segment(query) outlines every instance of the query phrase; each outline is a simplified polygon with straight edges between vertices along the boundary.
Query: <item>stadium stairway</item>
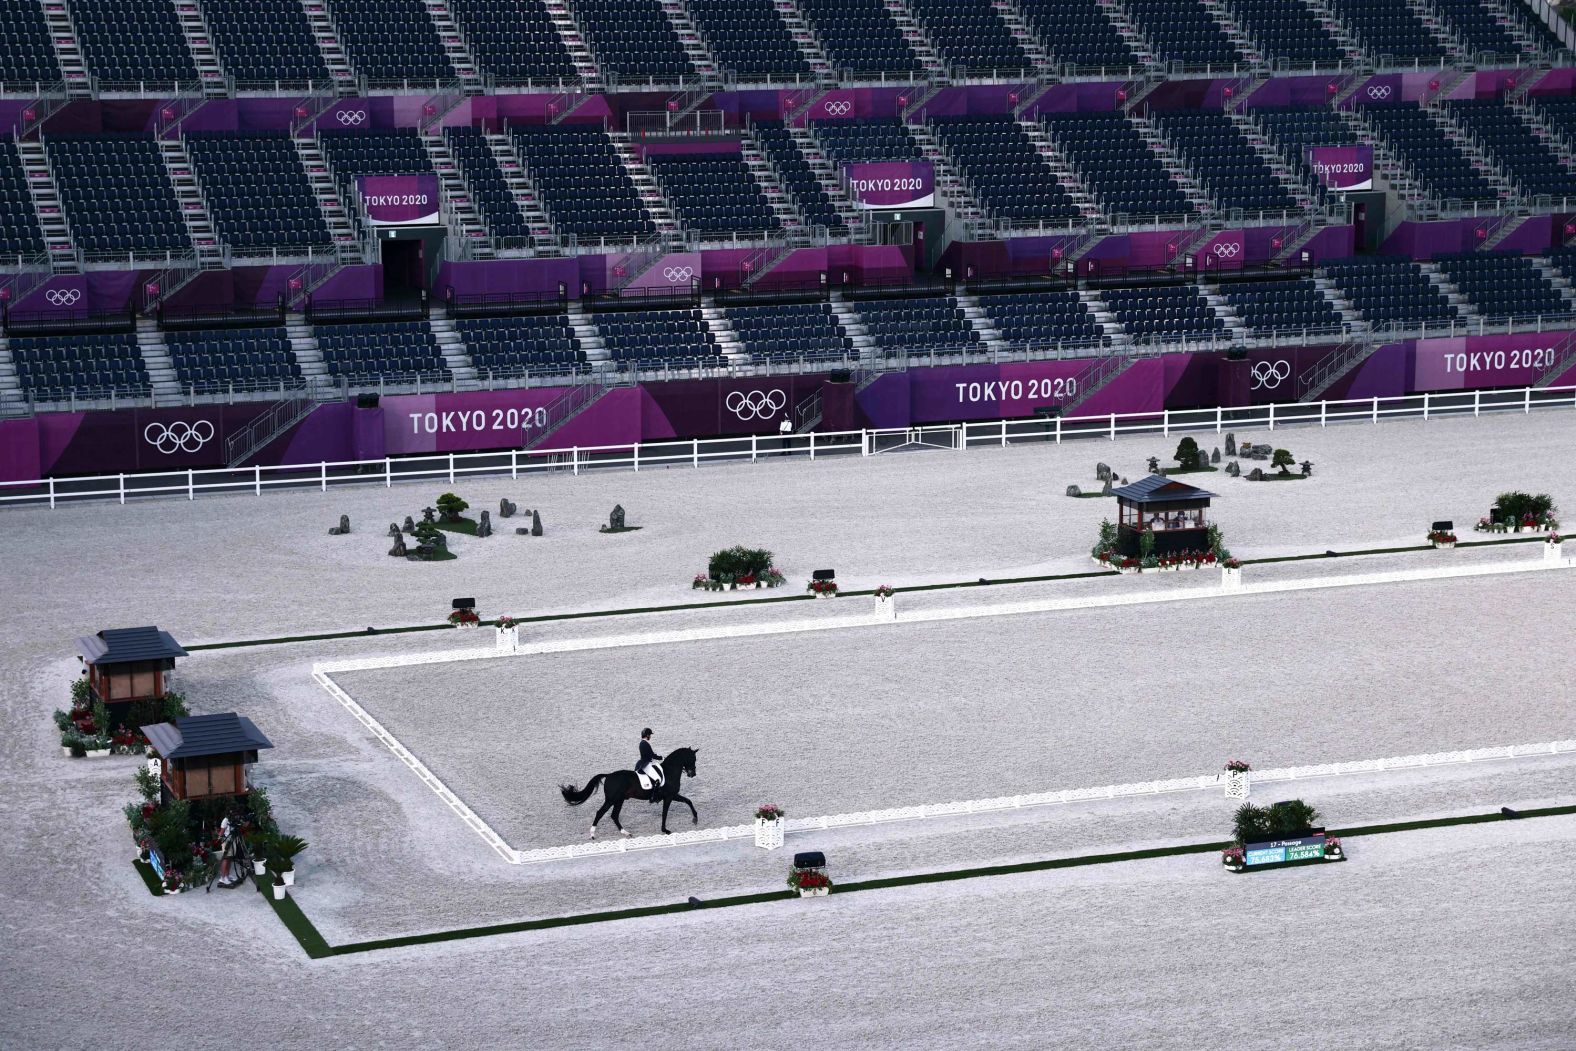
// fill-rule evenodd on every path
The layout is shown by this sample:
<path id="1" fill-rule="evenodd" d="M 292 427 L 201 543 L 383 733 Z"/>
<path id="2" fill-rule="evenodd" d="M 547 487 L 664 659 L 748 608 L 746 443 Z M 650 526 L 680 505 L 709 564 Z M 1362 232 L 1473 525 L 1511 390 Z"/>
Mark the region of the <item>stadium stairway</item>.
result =
<path id="1" fill-rule="evenodd" d="M 467 47 L 465 40 L 448 7 L 446 0 L 423 0 L 423 4 L 446 55 L 458 76 L 464 92 L 468 95 L 481 95 L 485 90 L 486 85 L 478 64 Z"/>
<path id="2" fill-rule="evenodd" d="M 1446 23 L 1440 14 L 1425 0 L 1407 0 L 1407 4 L 1412 12 L 1445 49 L 1450 65 L 1466 65 L 1472 62 L 1473 56 Z"/>
<path id="3" fill-rule="evenodd" d="M 193 164 L 182 140 L 160 138 L 158 142 L 159 151 L 176 196 L 179 208 L 202 269 L 218 269 L 224 266 L 224 252 L 211 214 L 196 179 Z"/>
<path id="4" fill-rule="evenodd" d="M 36 141 L 17 141 L 18 153 L 53 272 L 76 272 L 80 269 L 75 243 L 65 216 L 58 187 L 54 178 L 43 143 Z"/>
<path id="5" fill-rule="evenodd" d="M 579 25 L 565 0 L 546 0 L 545 7 L 573 62 L 577 75 L 587 92 L 601 91 L 605 85 L 598 66 Z"/>
<path id="6" fill-rule="evenodd" d="M 26 401 L 9 347 L 9 342 L 4 332 L 0 330 L 0 417 L 24 414 L 26 410 Z"/>
<path id="7" fill-rule="evenodd" d="M 1557 290 L 1568 305 L 1571 313 L 1576 315 L 1576 286 L 1547 258 L 1535 258 L 1533 262 L 1534 268 Z"/>
<path id="8" fill-rule="evenodd" d="M 741 153 L 745 166 L 767 199 L 769 205 L 785 231 L 807 225 L 777 168 L 763 152 L 758 141 L 752 133 L 745 131 L 741 137 Z"/>
<path id="9" fill-rule="evenodd" d="M 1434 287 L 1446 296 L 1454 310 L 1464 318 L 1475 318 L 1480 314 L 1468 297 L 1447 277 L 1435 262 L 1420 262 L 1418 266 Z"/>
<path id="10" fill-rule="evenodd" d="M 1153 46 L 1139 29 L 1124 5 L 1116 0 L 1100 4 L 1102 12 L 1135 57 L 1136 68 L 1154 70 L 1160 63 Z"/>
<path id="11" fill-rule="evenodd" d="M 153 318 L 139 317 L 136 322 L 136 340 L 157 402 L 177 401 L 183 393 L 176 370 L 162 331 Z"/>
<path id="12" fill-rule="evenodd" d="M 789 35 L 810 66 L 817 83 L 830 83 L 835 80 L 836 72 L 821 43 L 796 0 L 774 0 L 774 5 L 788 30 Z"/>
<path id="13" fill-rule="evenodd" d="M 854 228 L 865 224 L 866 218 L 854 204 L 842 182 L 838 169 L 822 150 L 819 142 L 807 125 L 796 126 L 788 125 L 787 129 L 792 140 L 820 186 L 847 227 Z"/>
<path id="14" fill-rule="evenodd" d="M 446 305 L 434 302 L 429 317 L 429 324 L 457 390 L 467 391 L 480 389 L 476 370 L 463 339 L 454 323 L 449 317 Z"/>
<path id="15" fill-rule="evenodd" d="M 974 295 L 959 291 L 954 297 L 962 309 L 965 317 L 987 346 L 993 348 L 1001 346 L 1005 341 L 1003 334 L 995 325 L 990 317 Z"/>
<path id="16" fill-rule="evenodd" d="M 1128 121 L 1140 134 L 1189 202 L 1202 217 L 1214 213 L 1213 204 L 1179 152 L 1175 150 L 1149 119 L 1135 115 L 1128 115 Z"/>
<path id="17" fill-rule="evenodd" d="M 1258 124 L 1249 116 L 1240 112 L 1228 111 L 1226 115 L 1270 171 L 1292 196 L 1299 208 L 1306 212 L 1316 212 L 1320 209 L 1310 186 L 1300 175 L 1287 164 L 1284 155 L 1266 138 Z"/>
<path id="18" fill-rule="evenodd" d="M 1385 181 L 1402 204 L 1411 209 L 1416 209 L 1427 204 L 1430 198 L 1415 174 L 1392 151 L 1374 126 L 1357 110 L 1335 109 L 1353 132 L 1353 141 L 1371 143 L 1374 153 L 1374 172 L 1378 181 Z"/>
<path id="19" fill-rule="evenodd" d="M 198 0 L 175 0 L 174 5 L 178 21 L 197 69 L 205 97 L 224 97 L 227 93 L 227 83 L 212 35 Z"/>
<path id="20" fill-rule="evenodd" d="M 908 129 L 921 151 L 923 158 L 931 162 L 934 170 L 938 206 L 949 208 L 958 218 L 967 222 L 988 222 L 987 213 L 959 175 L 931 129 L 925 125 L 909 124 Z"/>
<path id="21" fill-rule="evenodd" d="M 1351 68 L 1360 70 L 1370 67 L 1363 48 L 1358 40 L 1324 0 L 1307 0 L 1307 5 L 1323 31 L 1345 55 Z M 1357 78 L 1357 84 L 1365 83 L 1366 78 Z"/>
<path id="22" fill-rule="evenodd" d="M 310 136 L 302 135 L 292 139 L 331 237 L 343 253 L 346 262 L 365 263 L 365 256 L 347 205 L 340 197 L 337 185 L 318 142 Z"/>
<path id="23" fill-rule="evenodd" d="M 840 290 L 833 290 L 830 294 L 829 299 L 833 312 L 844 331 L 852 341 L 855 349 L 863 359 L 875 345 L 868 328 L 851 304 Z"/>
<path id="24" fill-rule="evenodd" d="M 1315 274 L 1314 285 L 1342 318 L 1343 326 L 1348 332 L 1366 332 L 1369 326 L 1362 314 L 1341 292 L 1339 288 L 1333 280 L 1321 274 Z"/>
<path id="25" fill-rule="evenodd" d="M 647 210 L 659 233 L 673 234 L 679 232 L 679 226 L 675 215 L 650 168 L 641 160 L 633 145 L 632 136 L 627 132 L 610 132 L 608 134 L 618 156 L 633 184 L 643 207 Z"/>
<path id="26" fill-rule="evenodd" d="M 1078 294 L 1079 299 L 1100 326 L 1104 334 L 1117 346 L 1126 346 L 1131 342 L 1123 326 L 1109 306 L 1093 291 L 1081 290 Z"/>
<path id="27" fill-rule="evenodd" d="M 429 130 L 421 134 L 420 140 L 439 179 L 440 200 L 459 227 L 457 232 L 464 242 L 466 258 L 485 260 L 495 258 L 488 226 L 477 210 L 469 187 L 448 143 L 439 132 Z"/>
<path id="28" fill-rule="evenodd" d="M 1052 59 L 1042 43 L 1029 24 L 1015 0 L 991 0 L 991 5 L 1023 51 L 1028 60 L 1031 69 L 1041 70 L 1052 66 Z"/>
<path id="29" fill-rule="evenodd" d="M 505 184 L 513 196 L 516 205 L 524 216 L 536 245 L 536 254 L 554 254 L 557 245 L 555 233 L 528 174 L 508 134 L 487 133 L 485 139 L 499 167 Z"/>
<path id="30" fill-rule="evenodd" d="M 1559 134 L 1536 107 L 1530 105 L 1523 96 L 1509 103 L 1514 110 L 1530 128 L 1534 136 L 1568 167 L 1576 170 L 1576 151 L 1563 135 Z"/>
<path id="31" fill-rule="evenodd" d="M 1205 300 L 1216 315 L 1225 322 L 1227 335 L 1233 344 L 1245 343 L 1252 339 L 1253 335 L 1235 308 L 1217 285 L 1202 285 L 1201 290 Z"/>
<path id="32" fill-rule="evenodd" d="M 1021 119 L 1016 122 L 1023 130 L 1052 173 L 1074 203 L 1080 210 L 1086 220 L 1097 222 L 1103 217 L 1096 201 L 1066 158 L 1059 153 L 1046 135 L 1043 126 L 1036 120 Z"/>
<path id="33" fill-rule="evenodd" d="M 721 74 L 716 60 L 707 47 L 684 0 L 661 0 L 661 6 L 693 66 L 708 86 L 721 84 Z"/>
<path id="34" fill-rule="evenodd" d="M 1200 0 L 1201 4 L 1209 13 L 1228 39 L 1251 65 L 1258 69 L 1268 66 L 1268 59 L 1258 48 L 1254 40 L 1233 17 L 1227 5 L 1221 0 Z"/>
<path id="35" fill-rule="evenodd" d="M 342 96 L 355 95 L 358 89 L 357 77 L 342 43 L 343 39 L 329 14 L 325 0 L 300 0 L 301 4 L 314 38 L 333 79 L 336 94 Z"/>
<path id="36" fill-rule="evenodd" d="M 312 327 L 303 313 L 288 313 L 285 322 L 286 333 L 298 369 L 309 384 L 325 385 L 331 381 Z"/>
<path id="37" fill-rule="evenodd" d="M 75 98 L 88 98 L 92 96 L 92 89 L 85 62 L 82 46 L 69 10 L 65 4 L 48 0 L 40 0 L 47 28 L 69 96 Z"/>
<path id="38" fill-rule="evenodd" d="M 750 356 L 745 350 L 735 328 L 723 309 L 716 305 L 715 299 L 710 296 L 702 296 L 701 315 L 716 344 L 732 365 L 749 364 Z"/>
<path id="39" fill-rule="evenodd" d="M 606 348 L 605 340 L 579 299 L 570 299 L 566 305 L 565 312 L 569 320 L 572 333 L 580 348 L 594 367 L 599 363 L 607 362 L 610 356 Z"/>
<path id="40" fill-rule="evenodd" d="M 883 0 L 883 4 L 921 65 L 927 77 L 934 81 L 944 81 L 948 79 L 947 67 L 939 51 L 926 32 L 906 0 Z"/>

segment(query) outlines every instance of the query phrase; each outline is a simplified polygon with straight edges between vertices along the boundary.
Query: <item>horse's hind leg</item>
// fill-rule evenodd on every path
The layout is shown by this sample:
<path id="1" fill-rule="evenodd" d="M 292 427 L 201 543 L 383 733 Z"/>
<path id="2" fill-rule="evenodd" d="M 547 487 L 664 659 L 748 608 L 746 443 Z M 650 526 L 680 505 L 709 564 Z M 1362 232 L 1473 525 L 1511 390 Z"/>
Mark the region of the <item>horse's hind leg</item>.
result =
<path id="1" fill-rule="evenodd" d="M 605 800 L 595 816 L 591 825 L 589 838 L 595 839 L 596 835 L 596 827 L 602 818 L 613 805 L 611 800 Z M 615 811 L 614 819 L 617 824 L 617 817 Z"/>
<path id="2" fill-rule="evenodd" d="M 623 828 L 620 819 L 621 810 L 624 800 L 619 800 L 613 805 L 611 817 L 620 834 L 627 836 L 631 835 L 628 831 Z"/>

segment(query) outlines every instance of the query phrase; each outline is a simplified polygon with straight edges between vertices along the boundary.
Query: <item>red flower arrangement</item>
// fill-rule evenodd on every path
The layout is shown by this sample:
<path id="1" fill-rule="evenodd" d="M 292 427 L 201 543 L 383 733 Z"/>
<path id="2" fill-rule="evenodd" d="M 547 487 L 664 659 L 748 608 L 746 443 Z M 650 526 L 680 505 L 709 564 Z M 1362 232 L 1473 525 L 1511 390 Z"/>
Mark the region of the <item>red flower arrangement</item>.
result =
<path id="1" fill-rule="evenodd" d="M 1224 560 L 1221 564 L 1223 568 L 1233 570 L 1240 569 L 1242 564 L 1239 559 L 1232 557 Z"/>
<path id="2" fill-rule="evenodd" d="M 818 596 L 828 595 L 835 596 L 838 592 L 838 586 L 835 581 L 829 580 L 811 580 L 807 588 L 808 591 Z"/>
<path id="3" fill-rule="evenodd" d="M 497 627 L 501 629 L 507 629 L 515 627 L 517 623 L 516 619 L 508 615 L 503 615 L 497 618 Z"/>
<path id="4" fill-rule="evenodd" d="M 1230 773 L 1245 773 L 1251 771 L 1251 766 L 1248 762 L 1240 760 L 1233 759 L 1226 762 L 1224 769 Z"/>
<path id="5" fill-rule="evenodd" d="M 1563 539 L 1559 533 L 1555 532 L 1551 532 L 1546 538 L 1546 543 L 1558 545 L 1562 543 Z"/>
<path id="6" fill-rule="evenodd" d="M 1222 860 L 1223 864 L 1234 867 L 1242 867 L 1245 863 L 1245 852 L 1243 848 L 1239 846 L 1232 846 L 1222 852 Z"/>
<path id="7" fill-rule="evenodd" d="M 779 806 L 775 804 L 764 804 L 759 806 L 755 814 L 756 819 L 760 820 L 769 821 L 782 820 L 785 816 L 785 811 Z"/>
<path id="8" fill-rule="evenodd" d="M 1453 544 L 1457 543 L 1457 536 L 1452 532 L 1441 530 L 1430 531 L 1427 535 L 1427 540 L 1434 544 L 1440 544 L 1444 543 Z"/>
<path id="9" fill-rule="evenodd" d="M 817 869 L 795 869 L 790 872 L 787 881 L 788 885 L 796 890 L 802 891 L 806 890 L 829 889 L 834 885 L 829 877 L 823 872 Z"/>
<path id="10" fill-rule="evenodd" d="M 448 618 L 449 623 L 458 626 L 464 624 L 474 625 L 479 624 L 480 619 L 474 610 L 464 609 L 452 611 Z"/>
<path id="11" fill-rule="evenodd" d="M 874 589 L 873 594 L 878 598 L 884 599 L 891 598 L 894 594 L 894 590 L 891 586 L 883 584 Z"/>
<path id="12" fill-rule="evenodd" d="M 1326 857 L 1337 857 L 1341 856 L 1343 852 L 1340 839 L 1336 837 L 1327 837 L 1324 846 L 1324 853 Z"/>

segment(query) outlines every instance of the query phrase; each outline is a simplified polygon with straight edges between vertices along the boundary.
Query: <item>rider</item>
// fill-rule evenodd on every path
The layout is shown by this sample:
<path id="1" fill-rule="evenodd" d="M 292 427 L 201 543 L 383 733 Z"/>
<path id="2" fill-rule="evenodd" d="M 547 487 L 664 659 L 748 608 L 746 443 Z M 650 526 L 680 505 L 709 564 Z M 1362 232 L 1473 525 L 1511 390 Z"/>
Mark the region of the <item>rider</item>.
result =
<path id="1" fill-rule="evenodd" d="M 653 735 L 652 729 L 648 727 L 642 730 L 640 744 L 640 758 L 635 768 L 638 776 L 649 783 L 648 790 L 654 791 L 663 784 L 663 775 L 660 763 L 664 757 L 656 754 L 650 742 Z"/>

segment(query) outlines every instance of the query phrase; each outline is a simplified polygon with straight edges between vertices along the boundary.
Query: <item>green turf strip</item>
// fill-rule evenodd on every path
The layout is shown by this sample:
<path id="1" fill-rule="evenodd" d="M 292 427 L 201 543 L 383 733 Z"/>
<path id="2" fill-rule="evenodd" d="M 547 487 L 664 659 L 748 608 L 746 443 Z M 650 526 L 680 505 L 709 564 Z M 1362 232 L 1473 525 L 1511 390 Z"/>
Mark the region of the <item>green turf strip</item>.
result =
<path id="1" fill-rule="evenodd" d="M 685 903 L 649 906 L 489 925 L 330 946 L 291 897 L 275 902 L 262 877 L 255 882 L 311 959 L 349 955 L 427 944 L 466 940 L 549 929 L 788 900 L 796 896 L 788 890 L 712 899 L 696 905 Z M 837 884 L 834 895 L 978 878 L 1099 865 L 1219 851 L 1232 844 L 1223 841 L 924 873 Z M 1343 839 L 1447 827 L 1576 814 L 1576 805 L 1520 811 L 1513 817 L 1498 812 L 1364 826 L 1329 833 Z"/>

